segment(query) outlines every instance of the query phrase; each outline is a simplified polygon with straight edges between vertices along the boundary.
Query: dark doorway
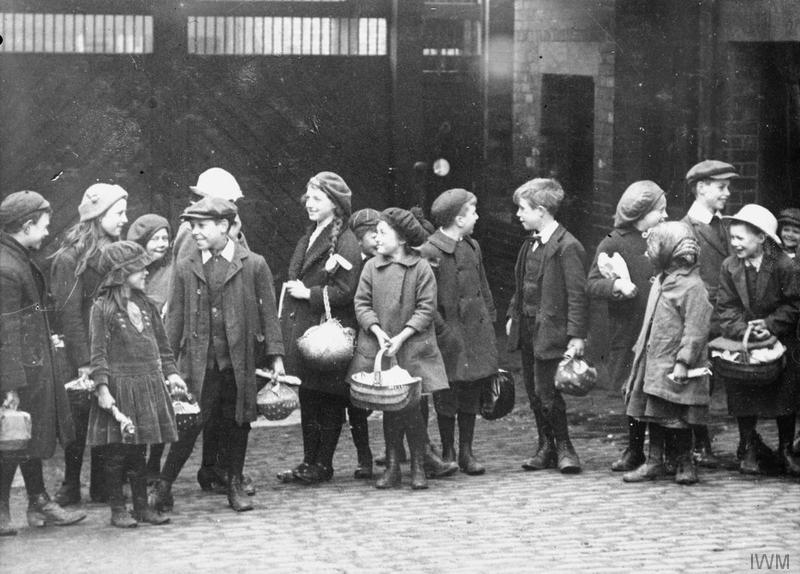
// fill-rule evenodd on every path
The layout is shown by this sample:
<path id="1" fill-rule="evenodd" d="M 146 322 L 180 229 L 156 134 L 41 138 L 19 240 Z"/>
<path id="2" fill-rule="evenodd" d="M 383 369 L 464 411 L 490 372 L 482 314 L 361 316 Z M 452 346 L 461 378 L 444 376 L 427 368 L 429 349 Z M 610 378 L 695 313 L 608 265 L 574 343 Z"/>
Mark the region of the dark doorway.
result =
<path id="1" fill-rule="evenodd" d="M 764 58 L 760 136 L 760 200 L 767 207 L 776 211 L 788 206 L 800 206 L 800 130 L 800 43 L 764 44 L 763 49 Z"/>
<path id="2" fill-rule="evenodd" d="M 584 243 L 590 239 L 587 224 L 593 191 L 594 123 L 594 82 L 592 77 L 581 76 L 544 74 L 542 92 L 541 140 L 540 152 L 542 170 L 541 176 L 557 178 L 565 189 L 566 198 L 558 219 Z"/>

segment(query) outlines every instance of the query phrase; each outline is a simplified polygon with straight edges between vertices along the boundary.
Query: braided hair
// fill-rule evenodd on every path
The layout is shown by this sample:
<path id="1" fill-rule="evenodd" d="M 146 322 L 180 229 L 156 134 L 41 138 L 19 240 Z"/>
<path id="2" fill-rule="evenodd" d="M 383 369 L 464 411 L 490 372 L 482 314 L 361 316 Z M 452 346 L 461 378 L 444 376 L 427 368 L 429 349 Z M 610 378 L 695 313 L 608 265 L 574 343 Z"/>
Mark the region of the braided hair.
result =
<path id="1" fill-rule="evenodd" d="M 330 250 L 329 252 L 331 256 L 335 254 L 339 237 L 344 226 L 344 220 L 338 207 L 335 209 L 335 215 L 330 225 Z"/>

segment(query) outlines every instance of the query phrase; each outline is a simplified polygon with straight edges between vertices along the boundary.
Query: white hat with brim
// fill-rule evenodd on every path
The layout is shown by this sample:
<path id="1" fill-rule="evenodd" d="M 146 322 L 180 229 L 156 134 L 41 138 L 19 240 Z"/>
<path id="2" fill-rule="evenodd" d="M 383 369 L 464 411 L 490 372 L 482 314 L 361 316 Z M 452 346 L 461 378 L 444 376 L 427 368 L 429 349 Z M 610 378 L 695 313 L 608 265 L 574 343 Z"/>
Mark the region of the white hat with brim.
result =
<path id="1" fill-rule="evenodd" d="M 239 185 L 234 176 L 222 168 L 214 167 L 203 172 L 198 178 L 197 184 L 193 186 L 189 186 L 192 192 L 203 197 L 214 197 L 223 199 L 234 202 L 244 196 Z"/>
<path id="2" fill-rule="evenodd" d="M 762 206 L 755 204 L 746 204 L 734 216 L 723 216 L 723 219 L 733 222 L 743 222 L 751 225 L 763 232 L 778 245 L 782 243 L 777 234 L 778 224 L 777 218 L 767 209 Z"/>

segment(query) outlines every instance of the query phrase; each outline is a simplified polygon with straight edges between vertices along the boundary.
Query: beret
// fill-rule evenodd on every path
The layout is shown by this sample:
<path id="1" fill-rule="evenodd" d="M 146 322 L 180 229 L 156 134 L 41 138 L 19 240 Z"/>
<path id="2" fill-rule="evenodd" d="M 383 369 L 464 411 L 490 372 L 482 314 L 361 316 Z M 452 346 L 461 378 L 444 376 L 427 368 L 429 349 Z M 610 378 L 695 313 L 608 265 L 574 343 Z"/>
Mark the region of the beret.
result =
<path id="1" fill-rule="evenodd" d="M 686 175 L 686 182 L 693 183 L 707 179 L 730 179 L 739 177 L 734 166 L 728 163 L 716 160 L 704 160 L 691 168 Z"/>
<path id="2" fill-rule="evenodd" d="M 128 193 L 119 185 L 103 183 L 96 183 L 86 189 L 78 208 L 81 222 L 92 220 L 102 215 L 113 205 L 118 201 L 128 197 Z"/>
<path id="3" fill-rule="evenodd" d="M 216 167 L 212 167 L 200 174 L 196 186 L 189 186 L 193 192 L 204 197 L 215 197 L 234 202 L 244 196 L 238 183 L 232 174 L 222 168 Z"/>
<path id="4" fill-rule="evenodd" d="M 779 224 L 788 224 L 800 227 L 800 208 L 786 208 L 779 213 L 777 220 Z"/>
<path id="5" fill-rule="evenodd" d="M 351 201 L 352 193 L 350 189 L 342 177 L 335 173 L 325 171 L 317 174 L 310 179 L 308 183 L 308 187 L 314 187 L 324 192 L 334 204 L 340 208 L 343 213 L 345 218 L 349 217 L 352 211 Z"/>
<path id="6" fill-rule="evenodd" d="M 186 208 L 180 217 L 183 220 L 233 219 L 237 215 L 238 209 L 236 205 L 231 201 L 217 197 L 212 197 L 208 196 Z"/>
<path id="7" fill-rule="evenodd" d="M 477 199 L 474 194 L 464 189 L 459 188 L 455 188 L 446 191 L 439 195 L 434 201 L 431 207 L 431 217 L 436 224 L 443 227 L 450 225 L 462 209 L 464 205 Z"/>
<path id="8" fill-rule="evenodd" d="M 429 234 L 414 214 L 407 210 L 395 207 L 391 207 L 384 210 L 381 214 L 381 219 L 385 221 L 403 237 L 410 246 L 421 246 L 427 239 Z"/>
<path id="9" fill-rule="evenodd" d="M 51 208 L 49 202 L 37 192 L 27 190 L 12 193 L 4 199 L 0 205 L 0 225 L 4 226 L 10 223 L 20 221 L 37 211 Z"/>
<path id="10" fill-rule="evenodd" d="M 665 195 L 665 191 L 652 181 L 647 180 L 643 180 L 632 183 L 623 193 L 617 205 L 616 212 L 614 218 L 614 225 L 618 228 L 636 222 L 652 210 L 660 198 Z"/>
<path id="11" fill-rule="evenodd" d="M 134 241 L 141 245 L 145 246 L 152 236 L 158 231 L 165 228 L 171 233 L 170 225 L 166 218 L 156 214 L 145 214 L 136 219 L 131 225 L 127 233 L 127 240 Z"/>

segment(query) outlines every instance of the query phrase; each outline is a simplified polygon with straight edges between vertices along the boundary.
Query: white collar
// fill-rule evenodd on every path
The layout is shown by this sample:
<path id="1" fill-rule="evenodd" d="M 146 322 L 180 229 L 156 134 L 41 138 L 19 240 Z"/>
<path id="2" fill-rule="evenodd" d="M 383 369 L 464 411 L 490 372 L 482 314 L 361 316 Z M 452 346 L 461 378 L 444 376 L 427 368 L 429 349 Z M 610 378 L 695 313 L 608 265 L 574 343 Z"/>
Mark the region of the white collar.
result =
<path id="1" fill-rule="evenodd" d="M 687 214 L 690 218 L 707 225 L 710 224 L 714 215 L 721 219 L 722 215 L 720 212 L 713 213 L 707 208 L 699 202 L 695 200 L 688 210 Z"/>
<path id="2" fill-rule="evenodd" d="M 448 233 L 446 229 L 440 226 L 439 231 L 446 236 L 456 242 L 462 241 L 463 237 L 461 235 Z"/>
<path id="3" fill-rule="evenodd" d="M 558 221 L 554 220 L 543 227 L 539 232 L 540 241 L 543 245 L 547 243 L 559 225 Z"/>
<path id="4" fill-rule="evenodd" d="M 229 237 L 225 246 L 219 255 L 229 262 L 232 262 L 234 257 L 235 251 L 235 243 Z M 204 250 L 201 250 L 201 255 L 202 263 L 205 264 L 208 260 L 212 258 L 212 253 L 208 249 Z"/>
<path id="5" fill-rule="evenodd" d="M 753 267 L 756 271 L 756 272 L 760 271 L 760 268 L 763 262 L 764 253 L 763 253 L 754 259 L 745 259 L 744 263 L 746 267 Z"/>

